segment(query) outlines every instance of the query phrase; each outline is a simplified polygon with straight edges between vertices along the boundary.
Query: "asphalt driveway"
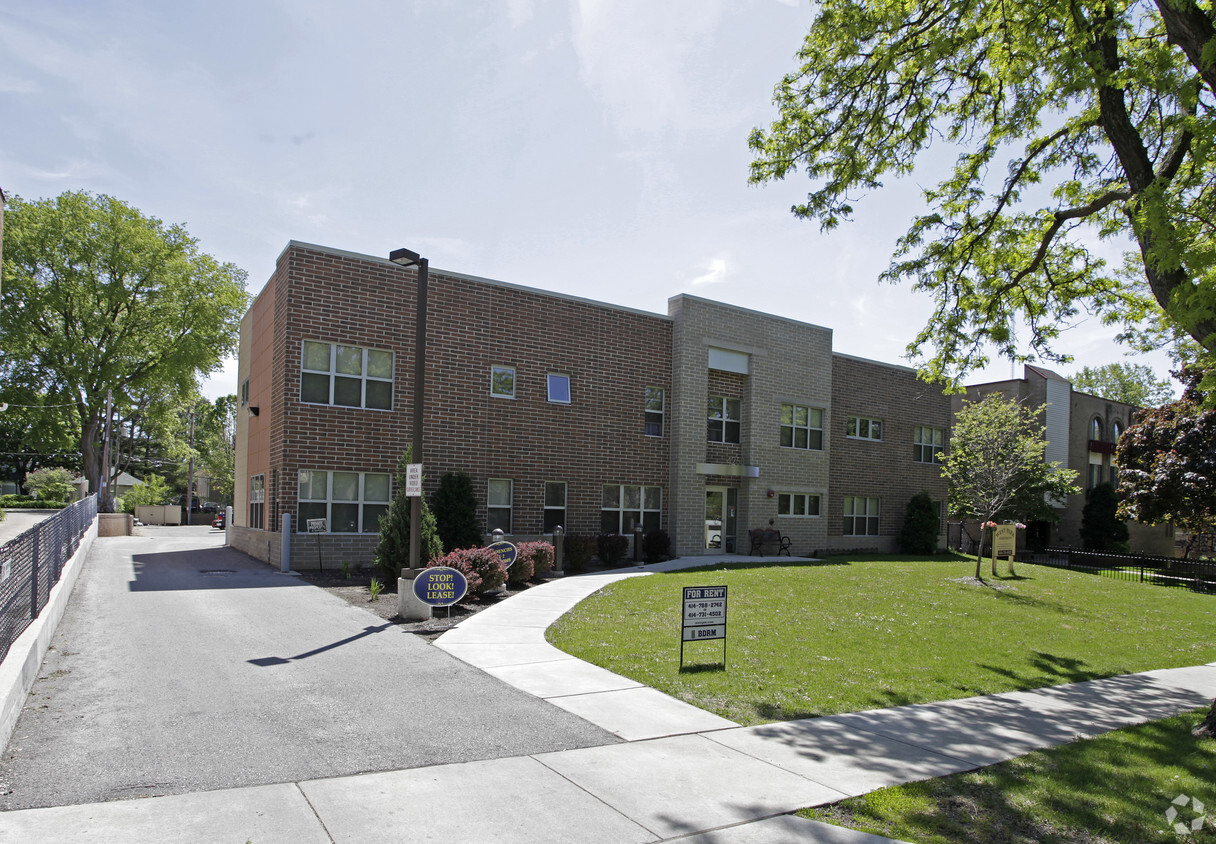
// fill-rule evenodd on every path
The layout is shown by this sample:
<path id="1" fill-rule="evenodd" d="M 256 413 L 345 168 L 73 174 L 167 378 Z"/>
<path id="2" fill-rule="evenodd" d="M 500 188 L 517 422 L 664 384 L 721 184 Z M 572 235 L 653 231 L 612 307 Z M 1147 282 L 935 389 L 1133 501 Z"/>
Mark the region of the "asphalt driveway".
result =
<path id="1" fill-rule="evenodd" d="M 142 536 L 97 539 L 0 766 L 0 810 L 63 805 L 284 782 L 519 755 L 614 743 L 618 738 L 560 709 L 502 683 L 370 613 L 222 545 L 222 533 L 199 527 L 146 528 Z"/>

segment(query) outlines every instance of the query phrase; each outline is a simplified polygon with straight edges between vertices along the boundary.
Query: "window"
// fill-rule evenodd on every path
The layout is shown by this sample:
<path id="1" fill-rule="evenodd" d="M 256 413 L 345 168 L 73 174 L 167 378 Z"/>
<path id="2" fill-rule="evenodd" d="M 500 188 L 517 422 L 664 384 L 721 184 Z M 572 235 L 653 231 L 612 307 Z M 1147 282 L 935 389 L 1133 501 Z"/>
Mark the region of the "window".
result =
<path id="1" fill-rule="evenodd" d="M 782 447 L 823 450 L 823 413 L 821 409 L 783 403 L 781 411 L 781 420 L 780 443 Z"/>
<path id="2" fill-rule="evenodd" d="M 512 516 L 513 481 L 508 479 L 490 479 L 488 483 L 487 502 L 487 531 L 491 533 L 496 529 L 501 530 L 505 534 L 511 534 Z"/>
<path id="3" fill-rule="evenodd" d="M 249 527 L 259 529 L 264 529 L 265 519 L 265 474 L 260 474 L 250 477 L 249 514 Z"/>
<path id="4" fill-rule="evenodd" d="M 297 531 L 306 532 L 309 519 L 324 519 L 329 533 L 378 533 L 380 518 L 388 513 L 390 498 L 390 478 L 389 474 L 339 471 L 301 470 L 298 477 L 299 483 Z"/>
<path id="5" fill-rule="evenodd" d="M 914 461 L 924 463 L 940 463 L 944 445 L 944 430 L 930 427 L 914 426 Z"/>
<path id="6" fill-rule="evenodd" d="M 491 371 L 491 396 L 510 398 L 515 398 L 515 368 L 503 366 L 492 366 Z"/>
<path id="7" fill-rule="evenodd" d="M 548 402 L 563 403 L 570 404 L 571 398 L 570 375 L 549 373 L 547 377 L 548 387 Z"/>
<path id="8" fill-rule="evenodd" d="M 798 493 L 779 493 L 777 497 L 778 501 L 777 516 L 791 516 L 816 517 L 820 515 L 820 499 L 818 495 Z"/>
<path id="9" fill-rule="evenodd" d="M 646 436 L 660 437 L 664 436 L 665 400 L 665 389 L 647 386 L 645 390 L 645 407 L 644 432 Z"/>
<path id="10" fill-rule="evenodd" d="M 1104 468 L 1100 463 L 1090 463 L 1088 467 L 1087 489 L 1092 490 L 1103 482 Z"/>
<path id="11" fill-rule="evenodd" d="M 714 442 L 738 444 L 740 439 L 741 400 L 737 399 L 711 396 L 708 400 L 708 442 Z"/>
<path id="12" fill-rule="evenodd" d="M 1123 433 L 1123 428 L 1119 421 L 1112 422 L 1112 442 L 1118 443 Z"/>
<path id="13" fill-rule="evenodd" d="M 392 406 L 393 352 L 346 345 L 307 341 L 303 343 L 300 401 L 308 403 L 391 410 Z"/>
<path id="14" fill-rule="evenodd" d="M 1095 417 L 1091 420 L 1090 431 L 1090 440 L 1099 441 L 1103 439 L 1103 424 L 1100 418 Z"/>
<path id="15" fill-rule="evenodd" d="M 601 532 L 632 535 L 636 524 L 642 524 L 644 532 L 648 532 L 659 529 L 661 525 L 662 491 L 660 487 L 633 485 L 604 485 L 602 491 Z"/>
<path id="16" fill-rule="evenodd" d="M 543 533 L 551 534 L 556 526 L 567 526 L 566 514 L 567 486 L 565 482 L 545 482 L 544 492 Z"/>
<path id="17" fill-rule="evenodd" d="M 848 417 L 846 435 L 851 438 L 867 439 L 877 441 L 882 440 L 882 424 L 880 420 L 860 417 Z"/>
<path id="18" fill-rule="evenodd" d="M 249 379 L 247 378 L 242 381 L 240 389 L 240 402 L 242 407 L 249 405 L 250 394 Z"/>
<path id="19" fill-rule="evenodd" d="M 875 497 L 864 497 L 844 496 L 844 514 L 843 535 L 850 536 L 875 536 L 879 534 L 879 499 Z"/>

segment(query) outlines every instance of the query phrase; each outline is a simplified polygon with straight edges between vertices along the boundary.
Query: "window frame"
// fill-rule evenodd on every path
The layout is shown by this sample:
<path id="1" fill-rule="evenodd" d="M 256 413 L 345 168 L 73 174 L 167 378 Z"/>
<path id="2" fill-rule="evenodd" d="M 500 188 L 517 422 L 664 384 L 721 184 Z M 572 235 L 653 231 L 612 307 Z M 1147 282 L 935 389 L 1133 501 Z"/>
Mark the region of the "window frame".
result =
<path id="1" fill-rule="evenodd" d="M 777 517 L 782 518 L 820 518 L 822 514 L 822 496 L 818 493 L 796 492 L 777 492 Z M 795 512 L 795 504 L 802 498 L 802 512 Z M 787 512 L 782 512 L 783 504 L 785 505 Z M 814 502 L 813 513 L 810 504 Z"/>
<path id="2" fill-rule="evenodd" d="M 567 527 L 568 487 L 568 483 L 564 481 L 545 481 L 544 486 L 542 504 L 542 534 L 552 534 L 555 526 Z M 561 507 L 550 503 L 550 489 L 561 488 Z M 551 515 L 559 512 L 561 515 Z"/>
<path id="3" fill-rule="evenodd" d="M 547 393 L 547 399 L 549 403 L 568 404 L 572 404 L 572 393 L 571 378 L 569 374 L 554 372 L 549 372 L 546 377 Z M 564 379 L 565 391 L 565 398 L 554 398 L 554 379 Z"/>
<path id="4" fill-rule="evenodd" d="M 707 400 L 707 442 L 734 445 L 741 444 L 741 429 L 742 399 L 718 395 L 710 395 Z M 713 437 L 713 425 L 720 426 L 718 438 Z M 734 433 L 734 439 L 729 439 L 729 434 L 732 429 Z M 732 403 L 736 412 L 735 416 L 731 415 Z M 713 406 L 715 402 L 721 402 L 720 407 Z M 720 416 L 714 415 L 721 412 Z"/>
<path id="5" fill-rule="evenodd" d="M 486 500 L 487 516 L 486 525 L 488 534 L 492 534 L 495 529 L 503 529 L 492 519 L 492 514 L 506 513 L 506 527 L 503 531 L 504 535 L 513 535 L 513 520 L 514 480 L 507 478 L 488 478 Z M 495 483 L 507 483 L 507 505 L 491 503 L 491 490 Z"/>
<path id="6" fill-rule="evenodd" d="M 517 373 L 515 367 L 503 365 L 491 365 L 490 382 L 490 395 L 495 398 L 512 399 L 516 399 Z M 500 392 L 496 389 L 499 382 L 498 375 L 508 373 L 510 376 L 510 392 Z"/>
<path id="7" fill-rule="evenodd" d="M 846 438 L 851 439 L 878 442 L 883 441 L 883 420 L 874 418 L 853 415 L 848 417 L 846 425 Z M 863 427 L 863 422 L 866 434 L 860 433 Z M 877 429 L 877 437 L 873 434 Z"/>
<path id="8" fill-rule="evenodd" d="M 632 535 L 632 526 L 641 523 L 645 534 L 662 528 L 663 487 L 640 484 L 601 484 L 601 532 L 623 535 Z M 627 490 L 639 489 L 639 508 L 627 507 Z M 607 513 L 616 513 L 616 531 L 605 530 Z M 608 492 L 611 488 L 616 490 L 616 507 L 608 507 Z M 637 516 L 630 526 L 626 529 L 626 516 Z M 657 495 L 657 506 L 649 506 L 653 501 Z"/>
<path id="9" fill-rule="evenodd" d="M 300 370 L 299 399 L 301 403 L 318 406 L 347 407 L 371 410 L 392 411 L 395 398 L 395 375 L 396 369 L 395 352 L 391 350 L 345 343 L 338 343 L 302 338 L 300 349 Z M 355 349 L 359 350 L 360 370 L 359 375 L 339 371 L 338 349 Z M 327 378 L 327 401 L 317 401 L 304 397 L 308 376 Z M 359 405 L 336 401 L 340 380 L 357 380 L 359 384 Z M 311 345 L 328 347 L 328 370 L 322 370 L 308 366 L 307 349 Z M 388 406 L 368 405 L 369 384 L 388 385 Z M 370 375 L 371 353 L 389 355 L 389 373 L 388 377 Z"/>
<path id="10" fill-rule="evenodd" d="M 781 403 L 780 434 L 779 441 L 780 447 L 803 450 L 823 451 L 824 409 L 808 405 L 802 405 L 791 403 Z M 806 415 L 806 424 L 800 426 L 797 421 L 799 411 L 804 411 Z M 798 432 L 805 432 L 806 445 L 798 445 Z M 812 424 L 812 417 L 818 415 L 818 425 Z M 788 407 L 790 423 L 785 422 Z M 786 444 L 786 431 L 789 432 L 789 445 Z"/>
<path id="11" fill-rule="evenodd" d="M 249 506 L 248 516 L 250 528 L 265 530 L 265 473 L 260 473 L 250 477 Z"/>
<path id="12" fill-rule="evenodd" d="M 307 519 L 319 517 L 314 515 L 304 516 L 304 505 L 310 505 L 314 513 L 318 505 L 323 506 L 327 534 L 353 535 L 373 534 L 379 532 L 379 519 L 388 512 L 392 498 L 392 474 L 385 472 L 363 472 L 351 470 L 333 470 L 301 469 L 297 471 L 296 533 L 307 533 Z M 357 490 L 355 498 L 334 498 L 334 475 L 357 475 Z M 354 507 L 357 514 L 355 530 L 334 530 L 334 507 Z M 325 475 L 325 498 L 303 495 L 303 477 L 304 473 Z M 383 479 L 386 498 L 381 499 L 367 497 L 367 478 Z M 314 479 L 310 477 L 309 482 L 310 487 Z"/>
<path id="13" fill-rule="evenodd" d="M 666 389 L 648 385 L 644 389 L 644 436 L 662 438 L 665 434 L 665 411 Z M 657 395 L 659 407 L 655 409 L 652 405 L 652 400 Z M 652 425 L 657 425 L 657 433 L 652 432 Z"/>
<path id="14" fill-rule="evenodd" d="M 880 520 L 880 498 L 872 496 L 851 496 L 845 495 L 843 499 L 842 506 L 843 519 L 842 536 L 879 536 L 881 527 Z M 863 512 L 857 513 L 857 502 L 864 502 Z M 858 519 L 864 526 L 865 530 L 857 533 Z M 873 513 L 870 512 L 870 503 L 873 503 Z M 871 531 L 871 520 L 873 529 Z"/>
<path id="15" fill-rule="evenodd" d="M 915 425 L 914 430 L 914 437 L 913 441 L 914 451 L 914 462 L 933 465 L 941 465 L 944 453 L 945 429 L 929 426 Z M 924 432 L 931 432 L 930 441 L 926 443 L 922 439 Z M 927 448 L 930 459 L 924 459 Z"/>

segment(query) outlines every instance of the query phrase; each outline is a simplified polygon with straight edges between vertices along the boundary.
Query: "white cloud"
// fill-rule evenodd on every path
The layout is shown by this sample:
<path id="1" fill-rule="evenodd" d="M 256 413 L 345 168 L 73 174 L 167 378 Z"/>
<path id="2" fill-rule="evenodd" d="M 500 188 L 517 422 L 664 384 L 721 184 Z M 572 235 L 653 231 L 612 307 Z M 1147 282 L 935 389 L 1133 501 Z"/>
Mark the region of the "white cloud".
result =
<path id="1" fill-rule="evenodd" d="M 692 289 L 724 283 L 734 275 L 729 265 L 726 257 L 715 257 L 706 261 L 699 266 L 700 273 L 687 281 L 686 288 Z"/>

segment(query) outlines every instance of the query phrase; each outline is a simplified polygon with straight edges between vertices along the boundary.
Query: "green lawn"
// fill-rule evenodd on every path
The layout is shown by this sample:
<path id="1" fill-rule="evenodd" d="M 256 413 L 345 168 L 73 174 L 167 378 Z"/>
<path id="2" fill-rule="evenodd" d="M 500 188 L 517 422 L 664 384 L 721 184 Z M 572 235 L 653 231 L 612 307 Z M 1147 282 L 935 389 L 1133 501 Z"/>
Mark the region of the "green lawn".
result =
<path id="1" fill-rule="evenodd" d="M 963 841 L 1058 844 L 1145 842 L 1205 844 L 1216 841 L 1216 781 L 1216 740 L 1193 738 L 1191 729 L 1204 713 L 1199 712 L 1119 730 L 1094 738 L 1031 754 L 972 772 L 885 789 L 826 807 L 803 810 L 800 815 L 920 844 L 952 844 Z M 1166 812 L 1179 795 L 1200 799 L 1206 819 L 1201 830 L 1181 836 L 1167 823 Z M 1175 822 L 1190 824 L 1198 815 L 1193 802 L 1176 808 Z"/>
<path id="2" fill-rule="evenodd" d="M 1153 669 L 1200 664 L 1216 660 L 1216 597 L 1037 566 L 1018 565 L 1018 577 L 990 578 L 991 587 L 970 582 L 975 560 L 953 558 L 870 557 L 817 563 L 755 564 L 658 574 L 616 582 L 587 599 L 549 628 L 547 639 L 565 651 L 744 725 L 1032 688 Z M 684 671 L 680 666 L 681 587 L 728 585 L 729 591 L 726 667 L 721 669 L 722 641 L 687 644 Z"/>

